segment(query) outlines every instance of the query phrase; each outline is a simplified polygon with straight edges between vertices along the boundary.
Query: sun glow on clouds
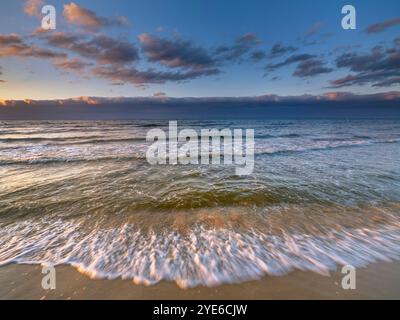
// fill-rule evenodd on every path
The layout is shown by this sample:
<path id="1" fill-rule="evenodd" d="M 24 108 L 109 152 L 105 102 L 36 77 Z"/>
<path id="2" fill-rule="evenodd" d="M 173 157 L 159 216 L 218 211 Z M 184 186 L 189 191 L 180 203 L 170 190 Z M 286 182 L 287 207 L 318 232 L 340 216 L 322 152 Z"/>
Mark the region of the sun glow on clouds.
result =
<path id="1" fill-rule="evenodd" d="M 97 98 L 85 96 L 81 96 L 81 97 L 72 98 L 71 100 L 75 102 L 82 102 L 87 104 L 88 105 L 97 105 L 99 104 L 99 100 Z"/>
<path id="2" fill-rule="evenodd" d="M 100 17 L 94 12 L 90 10 L 84 8 L 80 6 L 73 2 L 64 5 L 64 16 L 67 21 L 72 24 L 96 30 L 103 27 L 112 26 L 125 26 L 129 25 L 129 20 L 125 17 L 110 18 Z"/>
<path id="3" fill-rule="evenodd" d="M 97 9 L 97 3 L 91 3 L 90 8 L 83 7 L 80 2 L 63 1 L 63 14 L 59 13 L 59 27 L 54 33 L 39 29 L 28 35 L 12 32 L 0 35 L 0 58 L 14 58 L 18 61 L 28 61 L 26 69 L 16 67 L 16 73 L 35 72 L 44 76 L 35 83 L 25 74 L 19 79 L 28 79 L 18 83 L 13 80 L 18 77 L 0 73 L 0 92 L 3 106 L 10 103 L 6 100 L 18 97 L 19 101 L 29 98 L 59 99 L 74 96 L 83 96 L 69 100 L 92 105 L 100 103 L 96 96 L 102 96 L 105 89 L 111 95 L 133 95 L 138 92 L 133 87 L 145 90 L 150 88 L 158 102 L 173 100 L 162 92 L 178 92 L 180 97 L 186 97 L 184 90 L 197 79 L 204 78 L 211 81 L 199 81 L 201 96 L 207 97 L 207 86 L 211 87 L 211 96 L 221 94 L 214 89 L 215 84 L 222 86 L 221 95 L 249 96 L 253 99 L 261 101 L 291 101 L 289 95 L 296 95 L 295 101 L 306 100 L 300 89 L 294 87 L 294 81 L 298 81 L 306 92 L 310 92 L 315 100 L 339 102 L 350 97 L 347 92 L 379 93 L 389 91 L 382 99 L 391 100 L 398 98 L 392 93 L 400 87 L 400 75 L 398 65 L 400 54 L 400 40 L 392 35 L 385 38 L 386 32 L 399 26 L 400 18 L 392 17 L 378 21 L 370 20 L 370 25 L 360 31 L 360 36 L 369 37 L 373 43 L 369 46 L 350 46 L 345 43 L 333 43 L 331 49 L 315 49 L 317 45 L 304 44 L 306 37 L 320 43 L 328 32 L 330 23 L 326 21 L 310 21 L 308 27 L 297 30 L 297 41 L 279 36 L 272 40 L 250 24 L 249 30 L 233 30 L 231 35 L 204 41 L 180 30 L 173 33 L 171 26 L 147 30 L 135 23 L 134 35 L 126 28 L 130 23 L 127 17 L 103 15 Z M 47 2 L 43 0 L 25 0 L 23 7 L 25 14 L 32 17 L 40 15 L 40 8 Z M 238 80 L 231 75 L 245 64 L 244 76 Z M 190 95 L 197 96 L 197 87 L 189 87 Z M 333 48 L 342 46 L 342 51 L 328 54 Z M 38 72 L 45 63 L 50 67 L 44 72 Z M 84 84 L 76 90 L 76 78 Z M 156 26 L 165 25 L 164 21 L 155 20 Z M 221 23 L 221 30 L 217 27 L 216 34 L 224 30 Z M 266 91 L 279 94 L 262 95 Z M 241 88 L 237 92 L 229 87 L 233 83 L 232 88 Z M 334 92 L 343 88 L 346 93 Z M 253 84 L 257 89 L 247 89 Z M 247 78 L 255 82 L 247 84 Z M 279 83 L 273 81 L 279 77 Z"/>
<path id="4" fill-rule="evenodd" d="M 44 4 L 44 0 L 27 0 L 25 4 L 24 11 L 27 15 L 32 16 L 34 16 L 40 18 L 41 16 L 39 8 Z"/>

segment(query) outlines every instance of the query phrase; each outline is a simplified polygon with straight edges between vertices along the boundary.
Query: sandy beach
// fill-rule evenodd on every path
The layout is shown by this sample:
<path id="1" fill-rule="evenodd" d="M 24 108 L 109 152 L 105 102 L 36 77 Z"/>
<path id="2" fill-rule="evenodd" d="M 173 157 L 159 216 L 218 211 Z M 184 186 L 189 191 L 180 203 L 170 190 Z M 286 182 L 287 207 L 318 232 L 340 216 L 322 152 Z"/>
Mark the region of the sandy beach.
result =
<path id="1" fill-rule="evenodd" d="M 259 280 L 232 285 L 224 285 L 212 288 L 200 287 L 184 290 L 179 288 L 174 282 L 164 282 L 151 286 L 136 285 L 130 280 L 95 280 L 81 274 L 72 267 L 60 266 L 56 268 L 57 274 L 56 280 L 57 286 L 56 290 L 44 291 L 41 286 L 42 277 L 41 266 L 21 265 L 10 265 L 0 268 L 0 299 L 9 299 L 74 300 L 131 299 L 144 300 L 148 299 L 183 300 L 200 299 L 211 300 L 226 299 L 230 300 L 243 299 L 269 300 L 294 299 L 400 299 L 400 265 L 397 261 L 393 263 L 378 263 L 372 264 L 366 268 L 357 269 L 357 290 L 344 290 L 341 286 L 342 274 L 338 271 L 333 273 L 329 276 L 323 276 L 311 272 L 295 271 L 286 276 L 278 277 L 265 277 Z"/>

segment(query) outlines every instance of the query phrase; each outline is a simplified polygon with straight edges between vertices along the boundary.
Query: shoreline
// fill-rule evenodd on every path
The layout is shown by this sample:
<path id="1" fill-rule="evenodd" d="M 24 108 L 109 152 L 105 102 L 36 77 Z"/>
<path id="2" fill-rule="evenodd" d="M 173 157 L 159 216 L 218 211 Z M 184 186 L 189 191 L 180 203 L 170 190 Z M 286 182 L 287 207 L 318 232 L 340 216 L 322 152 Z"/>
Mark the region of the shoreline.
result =
<path id="1" fill-rule="evenodd" d="M 181 289 L 173 282 L 163 281 L 153 286 L 135 285 L 132 280 L 125 280 L 91 279 L 70 266 L 56 266 L 56 282 L 57 286 L 55 290 L 42 290 L 41 283 L 43 276 L 40 265 L 22 265 L 12 264 L 0 267 L 0 299 L 25 300 L 83 300 L 87 299 L 100 300 L 110 299 L 115 300 L 197 300 L 246 300 L 319 299 L 325 300 L 340 299 L 400 299 L 400 262 L 378 262 L 356 270 L 356 290 L 344 290 L 341 286 L 342 275 L 339 269 L 328 276 L 320 275 L 312 272 L 296 270 L 284 276 L 266 276 L 260 279 L 237 284 L 228 284 L 215 287 L 198 287 L 187 289 Z"/>

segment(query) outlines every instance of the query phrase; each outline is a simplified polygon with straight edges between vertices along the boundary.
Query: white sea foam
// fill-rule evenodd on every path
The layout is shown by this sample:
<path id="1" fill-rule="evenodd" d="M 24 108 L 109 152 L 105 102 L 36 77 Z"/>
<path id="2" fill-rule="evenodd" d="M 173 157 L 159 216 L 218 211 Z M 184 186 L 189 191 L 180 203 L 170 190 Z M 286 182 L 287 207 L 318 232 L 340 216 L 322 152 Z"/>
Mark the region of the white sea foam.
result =
<path id="1" fill-rule="evenodd" d="M 137 229 L 131 224 L 126 224 L 119 228 L 110 228 L 100 229 L 95 225 L 90 232 L 84 224 L 71 221 L 40 219 L 40 221 L 26 221 L 0 227 L 0 265 L 11 263 L 39 264 L 44 263 L 57 265 L 62 264 L 72 265 L 81 272 L 93 278 L 116 278 L 131 279 L 137 284 L 151 285 L 163 280 L 174 281 L 182 288 L 194 287 L 199 285 L 214 286 L 225 283 L 235 283 L 259 278 L 266 275 L 283 275 L 295 269 L 307 270 L 326 275 L 338 265 L 349 264 L 360 267 L 379 260 L 389 261 L 400 258 L 400 224 L 380 227 L 375 230 L 364 228 L 333 231 L 326 235 L 294 234 L 285 233 L 279 236 L 252 230 L 241 232 L 226 228 L 220 229 L 209 229 L 199 226 L 184 234 L 174 231 L 158 233 L 153 231 L 143 232 Z"/>

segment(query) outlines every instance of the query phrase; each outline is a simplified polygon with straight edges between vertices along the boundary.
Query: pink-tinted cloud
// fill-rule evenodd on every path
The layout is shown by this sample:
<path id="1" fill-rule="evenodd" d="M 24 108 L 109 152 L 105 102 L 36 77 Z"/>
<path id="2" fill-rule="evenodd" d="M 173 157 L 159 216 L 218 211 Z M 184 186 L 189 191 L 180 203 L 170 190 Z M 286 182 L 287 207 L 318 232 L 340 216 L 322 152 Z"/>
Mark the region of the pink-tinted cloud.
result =
<path id="1" fill-rule="evenodd" d="M 316 22 L 315 24 L 311 26 L 309 30 L 305 33 L 305 37 L 309 37 L 314 35 L 318 33 L 320 30 L 322 26 L 322 23 L 320 22 Z"/>
<path id="2" fill-rule="evenodd" d="M 100 99 L 95 97 L 82 96 L 80 97 L 72 98 L 69 100 L 76 102 L 81 102 L 88 105 L 98 105 L 100 103 Z"/>
<path id="3" fill-rule="evenodd" d="M 74 54 L 78 54 L 83 57 L 94 60 L 102 64 L 116 64 L 120 65 L 133 63 L 139 59 L 138 51 L 134 45 L 126 41 L 112 38 L 108 36 L 102 35 L 92 37 L 88 37 L 84 35 L 75 33 L 71 33 L 55 32 L 57 33 L 45 34 L 41 37 L 46 40 L 49 45 L 55 47 L 68 50 Z"/>
<path id="4" fill-rule="evenodd" d="M 64 5 L 64 16 L 69 23 L 80 26 L 95 30 L 99 29 L 103 27 L 114 26 L 125 26 L 129 24 L 128 20 L 124 17 L 110 18 L 102 17 L 98 16 L 95 12 L 88 9 L 82 7 L 73 2 Z"/>
<path id="5" fill-rule="evenodd" d="M 56 58 L 65 58 L 67 54 L 40 47 L 36 45 L 29 44 L 24 41 L 19 35 L 13 34 L 9 34 L 7 35 L 0 35 L 0 57 L 16 56 L 19 57 L 31 57 L 47 59 Z"/>
<path id="6" fill-rule="evenodd" d="M 71 71 L 76 72 L 80 74 L 84 73 L 86 67 L 88 67 L 92 65 L 91 63 L 87 63 L 77 58 L 72 58 L 74 59 L 66 59 L 56 60 L 53 64 L 56 68 L 61 69 L 67 72 Z"/>
<path id="7" fill-rule="evenodd" d="M 24 12 L 28 15 L 30 16 L 41 17 L 40 9 L 43 4 L 44 4 L 44 0 L 26 0 L 24 8 Z"/>
<path id="8" fill-rule="evenodd" d="M 393 27 L 397 25 L 400 25 L 400 17 L 398 17 L 393 19 L 387 20 L 383 22 L 370 25 L 366 30 L 366 31 L 368 34 L 379 33 L 384 31 L 389 28 Z"/>

